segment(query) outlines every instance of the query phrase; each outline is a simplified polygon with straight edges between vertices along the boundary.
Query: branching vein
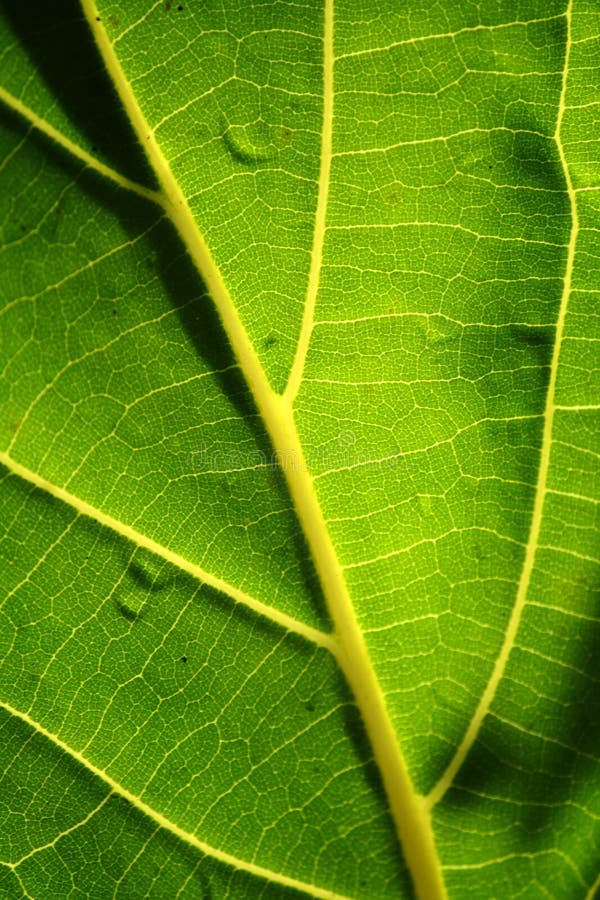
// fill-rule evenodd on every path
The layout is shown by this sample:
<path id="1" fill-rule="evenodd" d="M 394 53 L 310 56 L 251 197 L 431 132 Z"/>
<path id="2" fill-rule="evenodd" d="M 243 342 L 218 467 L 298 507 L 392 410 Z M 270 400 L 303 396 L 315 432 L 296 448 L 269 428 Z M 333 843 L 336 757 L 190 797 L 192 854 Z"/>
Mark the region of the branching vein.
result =
<path id="1" fill-rule="evenodd" d="M 133 543 L 150 551 L 203 583 L 228 596 L 235 602 L 243 604 L 258 615 L 266 617 L 286 630 L 293 632 L 336 655 L 337 647 L 335 640 L 325 633 L 289 616 L 249 595 L 132 528 L 60 487 L 49 482 L 41 476 L 21 465 L 4 452 L 0 452 L 0 463 L 13 473 L 27 482 L 68 505 L 79 514 L 87 517 L 110 529 Z"/>
<path id="2" fill-rule="evenodd" d="M 256 351 L 242 323 L 230 293 L 191 212 L 189 205 L 151 128 L 146 120 L 106 33 L 98 20 L 93 0 L 82 0 L 82 5 L 106 65 L 128 115 L 154 169 L 167 201 L 167 210 L 213 299 L 228 337 L 279 459 L 291 463 L 282 467 L 301 527 L 312 555 L 340 646 L 338 660 L 357 701 L 381 774 L 400 844 L 420 900 L 442 900 L 446 895 L 428 812 L 415 791 L 356 617 L 341 568 L 319 502 L 313 481 L 308 471 L 295 423 L 290 395 L 282 396 L 272 389 Z M 324 50 L 324 66 L 333 64 L 333 0 L 325 0 L 325 17 L 328 46 Z M 308 326 L 304 333 L 308 342 Z M 318 265 L 313 278 L 318 276 Z"/>
<path id="3" fill-rule="evenodd" d="M 33 128 L 47 136 L 51 140 L 87 166 L 113 182 L 123 189 L 131 191 L 156 204 L 163 206 L 165 202 L 160 194 L 126 177 L 100 161 L 87 151 L 78 145 L 41 117 L 17 98 L 0 86 L 0 101 L 29 122 Z"/>
<path id="4" fill-rule="evenodd" d="M 314 322 L 314 316 L 323 258 L 327 207 L 328 202 L 332 153 L 333 111 L 334 84 L 333 79 L 334 60 L 333 45 L 333 5 L 326 2 L 325 11 L 323 49 L 323 111 L 321 153 L 321 163 L 311 261 L 305 304 L 299 339 L 285 395 L 292 404 L 297 395 L 301 382 Z"/>
<path id="5" fill-rule="evenodd" d="M 568 247 L 563 289 L 556 327 L 555 340 L 544 414 L 544 424 L 537 481 L 531 526 L 515 602 L 508 624 L 504 640 L 489 680 L 463 738 L 455 754 L 443 775 L 427 797 L 427 807 L 431 808 L 440 801 L 453 782 L 469 751 L 476 740 L 485 718 L 489 711 L 505 671 L 526 603 L 540 537 L 543 509 L 546 495 L 552 442 L 558 367 L 568 303 L 571 290 L 576 246 L 579 228 L 576 193 L 573 186 L 561 138 L 561 129 L 566 103 L 566 91 L 570 57 L 572 0 L 570 0 L 567 15 L 568 28 L 562 85 L 555 135 L 555 140 L 565 179 L 570 205 L 572 227 Z"/>
<path id="6" fill-rule="evenodd" d="M 184 842 L 202 853 L 230 866 L 284 887 L 295 889 L 310 897 L 319 900 L 351 900 L 345 896 L 293 878 L 224 852 L 200 840 L 193 834 L 180 827 L 119 784 L 104 770 L 97 767 L 92 762 L 26 714 L 4 702 L 0 702 L 0 708 L 4 709 L 11 715 L 26 723 L 31 729 L 40 734 L 98 778 L 114 793 L 127 800 L 129 804 L 158 825 Z"/>

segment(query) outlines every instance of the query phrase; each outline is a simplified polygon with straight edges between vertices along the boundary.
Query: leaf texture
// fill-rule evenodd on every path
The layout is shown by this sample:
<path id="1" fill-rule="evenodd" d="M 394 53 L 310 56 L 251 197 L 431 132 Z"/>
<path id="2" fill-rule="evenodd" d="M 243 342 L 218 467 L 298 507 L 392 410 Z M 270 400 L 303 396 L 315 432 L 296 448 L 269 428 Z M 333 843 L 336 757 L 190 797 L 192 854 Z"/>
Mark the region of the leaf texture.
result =
<path id="1" fill-rule="evenodd" d="M 7 897 L 330 898 L 334 900 L 593 897 L 600 883 L 597 694 L 599 520 L 598 211 L 600 124 L 597 96 L 600 12 L 590 0 L 362 4 L 355 0 L 240 3 L 62 1 L 30 14 L 9 1 L 0 11 L 1 442 L 0 781 L 0 894 Z"/>

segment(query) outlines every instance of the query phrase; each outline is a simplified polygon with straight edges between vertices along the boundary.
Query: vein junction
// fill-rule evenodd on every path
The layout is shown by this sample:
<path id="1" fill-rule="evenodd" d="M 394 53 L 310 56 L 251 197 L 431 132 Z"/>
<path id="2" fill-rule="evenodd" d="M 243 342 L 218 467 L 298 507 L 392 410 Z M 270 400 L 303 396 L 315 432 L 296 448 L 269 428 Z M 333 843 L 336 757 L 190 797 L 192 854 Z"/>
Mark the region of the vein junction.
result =
<path id="1" fill-rule="evenodd" d="M 423 900 L 440 900 L 446 895 L 427 810 L 414 789 L 354 612 L 343 574 L 323 515 L 312 479 L 308 471 L 293 415 L 292 397 L 295 380 L 299 380 L 310 333 L 312 312 L 308 313 L 303 325 L 303 340 L 306 344 L 297 357 L 292 391 L 283 397 L 273 391 L 227 287 L 193 216 L 187 201 L 153 132 L 146 120 L 106 33 L 100 24 L 92 0 L 82 0 L 83 7 L 108 70 L 127 113 L 155 171 L 167 201 L 170 216 L 215 303 L 230 342 L 280 460 L 295 460 L 295 464 L 282 466 L 303 532 L 314 560 L 340 647 L 338 660 L 357 701 L 380 770 L 398 835 L 418 896 Z M 334 15 L 333 0 L 325 0 L 323 58 L 326 91 L 333 92 L 333 37 Z M 316 228 L 324 231 L 327 167 L 321 173 L 321 194 L 318 204 Z M 322 239 L 317 236 L 314 243 L 311 270 L 314 286 L 309 286 L 309 300 L 314 304 L 318 286 L 318 267 L 314 260 L 315 246 L 320 252 Z M 325 116 L 334 116 L 331 96 L 324 106 Z M 322 151 L 329 155 L 326 138 Z M 332 126 L 325 123 L 326 134 Z"/>
<path id="2" fill-rule="evenodd" d="M 291 617 L 249 595 L 132 528 L 52 483 L 18 463 L 4 452 L 0 452 L 0 463 L 17 476 L 73 508 L 79 515 L 83 515 L 110 529 L 136 545 L 146 549 L 218 591 L 228 596 L 235 602 L 243 604 L 255 613 L 268 619 L 288 631 L 294 632 L 310 642 L 327 649 L 335 657 L 339 651 L 334 638 Z"/>
<path id="3" fill-rule="evenodd" d="M 175 226 L 214 301 L 227 334 L 279 458 L 297 462 L 282 466 L 301 526 L 313 556 L 336 631 L 335 639 L 314 630 L 247 596 L 162 547 L 25 469 L 6 455 L 0 455 L 0 461 L 19 476 L 107 526 L 114 529 L 270 619 L 331 651 L 336 657 L 360 708 L 383 780 L 397 832 L 419 898 L 438 900 L 446 896 L 427 808 L 415 792 L 363 638 L 312 479 L 306 466 L 293 412 L 293 402 L 301 380 L 310 338 L 319 282 L 328 191 L 333 111 L 333 0 L 326 0 L 324 27 L 324 121 L 321 171 L 308 290 L 300 339 L 288 387 L 283 397 L 273 391 L 227 288 L 158 143 L 141 110 L 107 36 L 98 19 L 93 1 L 82 0 L 82 5 L 121 100 L 161 184 L 161 192 L 150 191 L 121 176 L 70 142 L 17 100 L 4 93 L 0 98 L 84 163 L 116 183 L 162 206 Z M 246 866 L 248 870 L 304 890 L 305 886 L 257 867 Z M 182 831 L 181 836 L 204 851 L 219 854 Z M 312 897 L 335 897 L 310 886 Z M 240 861 L 221 853 L 223 860 L 239 867 Z M 135 805 L 142 808 L 139 800 L 121 791 Z M 162 818 L 146 808 L 142 810 L 158 821 Z M 165 822 L 167 827 L 179 834 L 177 827 Z"/>
<path id="4" fill-rule="evenodd" d="M 87 167 L 94 170 L 103 177 L 107 178 L 119 186 L 159 205 L 164 207 L 164 200 L 161 193 L 149 189 L 126 177 L 100 161 L 92 154 L 82 148 L 64 135 L 56 128 L 36 114 L 33 110 L 0 86 L 0 100 L 8 107 L 28 121 L 32 127 L 60 146 L 70 154 L 79 160 Z"/>

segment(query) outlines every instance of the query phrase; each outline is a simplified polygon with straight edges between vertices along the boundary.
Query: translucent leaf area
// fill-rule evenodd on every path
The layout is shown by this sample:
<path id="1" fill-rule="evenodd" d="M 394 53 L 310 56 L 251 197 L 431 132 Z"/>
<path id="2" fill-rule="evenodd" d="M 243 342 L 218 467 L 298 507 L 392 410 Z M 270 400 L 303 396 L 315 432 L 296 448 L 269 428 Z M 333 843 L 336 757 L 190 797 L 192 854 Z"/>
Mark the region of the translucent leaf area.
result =
<path id="1" fill-rule="evenodd" d="M 117 2 L 64 0 L 30 5 L 8 1 L 0 6 L 0 892 L 4 899 L 294 900 L 590 900 L 600 893 L 599 652 L 600 630 L 600 9 L 594 0 L 390 0 Z"/>

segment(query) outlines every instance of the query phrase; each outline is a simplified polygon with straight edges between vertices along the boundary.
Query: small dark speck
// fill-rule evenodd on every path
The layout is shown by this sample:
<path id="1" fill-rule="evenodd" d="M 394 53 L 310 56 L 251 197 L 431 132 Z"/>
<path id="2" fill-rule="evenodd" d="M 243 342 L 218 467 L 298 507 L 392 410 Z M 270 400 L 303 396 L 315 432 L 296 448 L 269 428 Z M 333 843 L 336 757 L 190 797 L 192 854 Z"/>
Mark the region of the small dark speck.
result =
<path id="1" fill-rule="evenodd" d="M 96 18 L 97 23 L 98 22 L 102 21 L 101 20 L 101 19 L 98 15 Z"/>
<path id="2" fill-rule="evenodd" d="M 177 10 L 179 11 L 183 11 L 183 7 L 182 5 L 178 5 Z"/>
<path id="3" fill-rule="evenodd" d="M 112 315 L 115 316 L 117 315 L 117 313 L 116 309 L 112 311 Z"/>
<path id="4" fill-rule="evenodd" d="M 187 656 L 182 656 L 181 659 L 182 662 L 185 663 L 187 662 Z"/>
<path id="5" fill-rule="evenodd" d="M 21 232 L 26 232 L 27 228 L 27 226 L 25 225 L 21 225 L 20 228 Z"/>
<path id="6" fill-rule="evenodd" d="M 91 152 L 95 153 L 99 149 L 95 145 L 91 147 Z"/>
<path id="7" fill-rule="evenodd" d="M 305 709 L 309 712 L 314 712 L 315 708 L 314 704 L 312 703 L 308 703 L 305 705 Z"/>
<path id="8" fill-rule="evenodd" d="M 265 349 L 268 349 L 272 347 L 277 343 L 277 339 L 274 335 L 269 335 L 264 341 L 263 345 Z"/>

